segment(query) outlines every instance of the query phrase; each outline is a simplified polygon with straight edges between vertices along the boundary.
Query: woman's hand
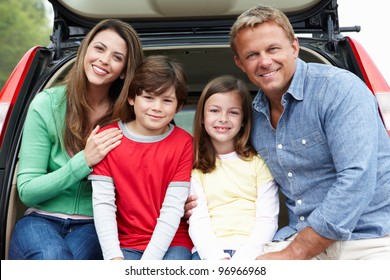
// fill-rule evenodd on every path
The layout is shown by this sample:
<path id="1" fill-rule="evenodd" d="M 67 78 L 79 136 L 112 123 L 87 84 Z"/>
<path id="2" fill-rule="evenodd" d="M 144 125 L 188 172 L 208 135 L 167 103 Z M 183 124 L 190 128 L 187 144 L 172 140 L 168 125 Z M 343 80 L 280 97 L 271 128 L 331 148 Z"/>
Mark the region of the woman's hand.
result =
<path id="1" fill-rule="evenodd" d="M 116 147 L 121 143 L 121 139 L 123 136 L 122 132 L 117 128 L 111 128 L 98 133 L 100 128 L 98 125 L 91 133 L 87 140 L 86 145 L 84 149 L 84 153 L 85 157 L 88 167 L 92 167 L 101 161 L 110 151 Z"/>

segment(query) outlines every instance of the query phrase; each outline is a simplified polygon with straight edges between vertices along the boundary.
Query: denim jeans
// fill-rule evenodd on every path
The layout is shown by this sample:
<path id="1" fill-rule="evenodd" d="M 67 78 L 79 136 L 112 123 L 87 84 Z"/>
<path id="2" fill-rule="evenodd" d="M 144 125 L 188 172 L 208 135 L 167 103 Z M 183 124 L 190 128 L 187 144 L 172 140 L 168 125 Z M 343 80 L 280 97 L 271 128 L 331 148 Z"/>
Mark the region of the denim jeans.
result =
<path id="1" fill-rule="evenodd" d="M 197 251 L 195 252 L 194 252 L 192 256 L 192 260 L 201 260 L 201 259 Z M 224 250 L 224 252 L 230 254 L 231 258 L 233 256 L 236 251 L 237 250 Z"/>
<path id="2" fill-rule="evenodd" d="M 23 217 L 16 223 L 10 242 L 9 255 L 9 259 L 14 260 L 80 260 L 103 259 L 101 250 L 96 231 L 94 226 L 93 219 L 83 220 L 64 219 L 40 214 L 34 212 Z"/>
<path id="3" fill-rule="evenodd" d="M 163 260 L 191 260 L 191 255 L 192 255 L 190 250 L 182 246 L 172 246 L 174 247 L 170 247 L 164 256 Z M 140 260 L 142 256 L 144 251 L 140 250 L 137 250 L 129 248 L 123 248 L 121 249 L 124 255 L 124 259 L 127 260 Z"/>

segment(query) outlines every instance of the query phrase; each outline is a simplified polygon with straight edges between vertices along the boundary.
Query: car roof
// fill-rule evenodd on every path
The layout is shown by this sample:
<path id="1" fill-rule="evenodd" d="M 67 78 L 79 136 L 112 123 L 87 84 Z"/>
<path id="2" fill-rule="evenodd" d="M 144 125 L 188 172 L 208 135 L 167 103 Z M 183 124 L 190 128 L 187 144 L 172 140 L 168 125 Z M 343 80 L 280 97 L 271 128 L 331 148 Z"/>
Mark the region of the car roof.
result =
<path id="1" fill-rule="evenodd" d="M 95 19 L 112 18 L 135 19 L 148 19 L 167 18 L 171 19 L 178 18 L 188 18 L 236 16 L 251 7 L 260 4 L 258 0 L 186 0 L 125 0 L 85 0 L 81 1 L 77 0 L 60 0 L 57 2 L 79 17 Z M 314 7 L 325 1 L 317 0 L 264 0 L 260 3 L 264 5 L 269 5 L 279 9 L 286 13 L 301 13 Z"/>
<path id="2" fill-rule="evenodd" d="M 75 26 L 81 28 L 91 28 L 99 21 L 106 18 L 118 18 L 129 23 L 139 32 L 152 34 L 159 31 L 157 27 L 166 32 L 175 32 L 179 27 L 188 27 L 192 30 L 197 30 L 197 28 L 216 27 L 228 30 L 239 14 L 253 6 L 259 4 L 259 0 L 134 0 L 52 0 L 48 0 L 52 3 L 56 17 L 70 26 Z M 262 0 L 261 4 L 275 7 L 285 12 L 293 26 L 296 33 L 328 32 L 330 19 L 332 23 L 332 32 L 338 32 L 337 0 Z"/>

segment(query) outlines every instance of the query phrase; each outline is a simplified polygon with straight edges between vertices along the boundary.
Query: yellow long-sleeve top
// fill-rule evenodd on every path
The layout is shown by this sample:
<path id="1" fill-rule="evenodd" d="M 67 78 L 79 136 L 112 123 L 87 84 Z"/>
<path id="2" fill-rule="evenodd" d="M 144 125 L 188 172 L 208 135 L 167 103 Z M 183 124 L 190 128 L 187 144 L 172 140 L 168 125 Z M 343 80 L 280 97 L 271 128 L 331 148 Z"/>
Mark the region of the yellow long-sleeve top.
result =
<path id="1" fill-rule="evenodd" d="M 236 250 L 233 259 L 254 259 L 261 254 L 264 243 L 271 241 L 277 229 L 277 222 L 279 211 L 278 189 L 268 168 L 263 160 L 258 155 L 249 161 L 241 160 L 235 152 L 227 155 L 219 155 L 217 162 L 217 167 L 213 172 L 205 174 L 198 170 L 192 170 L 191 191 L 198 196 L 197 203 L 190 218 L 190 235 L 195 246 L 194 250 L 198 251 L 201 259 L 221 259 L 227 256 L 223 250 Z"/>

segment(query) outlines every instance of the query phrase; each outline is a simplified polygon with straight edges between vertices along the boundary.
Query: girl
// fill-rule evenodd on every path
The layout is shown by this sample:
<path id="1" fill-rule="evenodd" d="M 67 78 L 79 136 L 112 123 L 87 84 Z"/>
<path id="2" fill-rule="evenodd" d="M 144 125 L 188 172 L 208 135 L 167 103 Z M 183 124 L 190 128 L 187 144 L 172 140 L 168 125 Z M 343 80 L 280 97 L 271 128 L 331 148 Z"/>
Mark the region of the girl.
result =
<path id="1" fill-rule="evenodd" d="M 193 259 L 255 259 L 261 252 L 265 243 L 271 241 L 277 229 L 277 222 L 279 210 L 278 189 L 264 161 L 258 156 L 249 143 L 249 138 L 251 126 L 251 96 L 246 86 L 242 81 L 230 76 L 221 76 L 210 81 L 203 91 L 198 104 L 194 122 L 194 154 L 195 158 L 191 181 L 191 191 L 197 195 L 197 204 L 190 218 L 190 225 L 189 232 L 195 247 Z"/>
<path id="2" fill-rule="evenodd" d="M 186 78 L 180 65 L 163 56 L 148 56 L 137 70 L 129 91 L 128 102 L 120 113 L 120 121 L 103 129 L 118 128 L 125 134 L 120 145 L 109 153 L 94 169 L 93 173 L 89 176 L 93 186 L 93 206 L 97 231 L 105 259 L 125 259 L 129 260 L 191 259 L 192 243 L 188 234 L 188 226 L 186 221 L 181 219 L 184 213 L 184 204 L 188 196 L 193 159 L 192 136 L 180 128 L 170 124 L 176 114 L 185 103 L 187 96 Z"/>

